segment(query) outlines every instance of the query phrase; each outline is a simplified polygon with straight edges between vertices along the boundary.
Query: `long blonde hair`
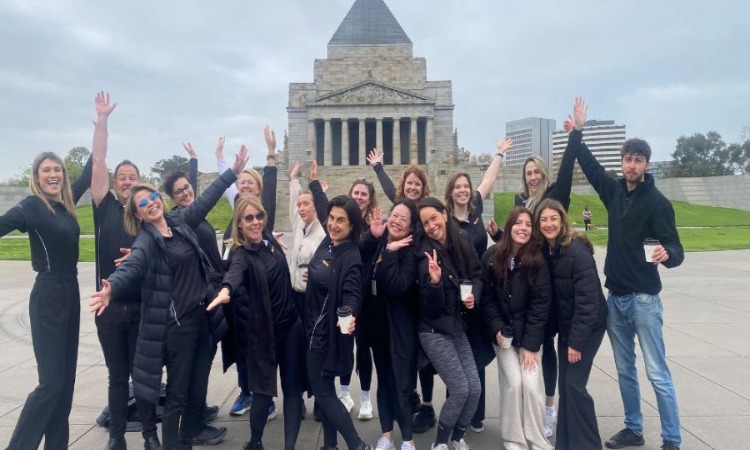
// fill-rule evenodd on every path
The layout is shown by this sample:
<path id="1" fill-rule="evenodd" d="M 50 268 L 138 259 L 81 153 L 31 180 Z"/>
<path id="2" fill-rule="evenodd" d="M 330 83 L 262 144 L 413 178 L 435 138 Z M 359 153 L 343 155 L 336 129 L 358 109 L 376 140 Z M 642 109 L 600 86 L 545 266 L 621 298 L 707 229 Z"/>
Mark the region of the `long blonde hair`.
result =
<path id="1" fill-rule="evenodd" d="M 524 197 L 526 208 L 532 211 L 536 211 L 536 205 L 543 199 L 546 192 L 550 185 L 549 171 L 545 162 L 537 155 L 532 155 L 525 160 L 522 168 L 521 179 L 522 183 L 521 188 L 521 192 Z M 529 191 L 525 176 L 526 167 L 530 161 L 534 163 L 542 174 L 542 180 L 535 195 L 532 196 Z"/>
<path id="2" fill-rule="evenodd" d="M 265 228 L 268 218 L 265 210 L 262 205 L 261 201 L 258 198 L 251 196 L 239 198 L 235 206 L 232 222 L 231 235 L 231 249 L 233 250 L 248 243 L 248 241 L 241 229 L 241 222 L 245 209 L 249 206 L 251 206 L 260 212 L 263 212 L 266 216 L 263 221 L 263 230 Z"/>
<path id="3" fill-rule="evenodd" d="M 153 185 L 146 183 L 140 183 L 131 187 L 129 196 L 125 206 L 124 218 L 123 219 L 124 227 L 127 233 L 133 236 L 137 236 L 142 226 L 142 220 L 137 215 L 138 207 L 135 203 L 135 194 L 143 190 L 146 190 L 150 192 L 157 192 L 157 189 Z M 164 204 L 163 199 L 161 199 L 165 213 L 166 215 L 166 205 Z"/>
<path id="4" fill-rule="evenodd" d="M 48 159 L 60 165 L 62 169 L 63 176 L 61 192 L 61 200 L 69 215 L 76 219 L 76 210 L 69 179 L 64 162 L 58 155 L 52 152 L 43 152 L 36 157 L 32 165 L 31 174 L 29 178 L 29 186 L 32 193 L 41 200 L 53 215 L 56 213 L 50 204 L 48 199 L 42 190 L 39 184 L 39 170 L 42 163 Z"/>

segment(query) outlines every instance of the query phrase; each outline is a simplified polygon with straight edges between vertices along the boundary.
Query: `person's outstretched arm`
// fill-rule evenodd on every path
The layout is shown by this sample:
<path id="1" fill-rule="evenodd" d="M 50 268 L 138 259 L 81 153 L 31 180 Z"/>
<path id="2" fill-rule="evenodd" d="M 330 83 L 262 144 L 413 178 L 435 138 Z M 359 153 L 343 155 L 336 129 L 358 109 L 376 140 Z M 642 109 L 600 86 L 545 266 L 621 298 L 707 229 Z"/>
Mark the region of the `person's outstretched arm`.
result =
<path id="1" fill-rule="evenodd" d="M 391 179 L 384 170 L 383 165 L 383 154 L 379 152 L 375 147 L 369 153 L 367 160 L 371 165 L 376 174 L 384 193 L 392 202 L 395 201 L 396 193 L 396 189 Z"/>
<path id="2" fill-rule="evenodd" d="M 498 174 L 502 165 L 505 154 L 512 146 L 512 139 L 506 138 L 501 141 L 496 141 L 496 153 L 487 169 L 483 178 L 476 190 L 480 193 L 482 199 L 486 198 L 491 193 Z"/>
<path id="3" fill-rule="evenodd" d="M 188 142 L 187 144 L 183 143 L 183 147 L 189 156 L 189 165 L 187 173 L 188 181 L 191 185 L 195 197 L 199 196 L 198 183 L 198 165 L 197 154 L 192 147 L 191 143 Z"/>
<path id="4" fill-rule="evenodd" d="M 320 224 L 322 225 L 326 235 L 328 234 L 326 225 L 327 221 L 327 213 L 329 201 L 325 192 L 322 187 L 320 182 L 317 178 L 318 174 L 318 167 L 317 163 L 314 159 L 311 164 L 310 179 L 309 188 L 313 197 L 313 201 Z"/>
<path id="5" fill-rule="evenodd" d="M 230 168 L 224 159 L 223 153 L 223 149 L 225 141 L 225 137 L 221 136 L 218 140 L 217 146 L 215 152 L 217 160 L 217 167 L 220 175 Z M 233 183 L 226 189 L 224 194 L 228 201 L 232 210 L 234 210 L 234 206 L 238 191 L 236 184 Z"/>
<path id="6" fill-rule="evenodd" d="M 276 141 L 275 134 L 267 124 L 264 128 L 264 135 L 268 153 L 266 157 L 267 163 L 264 169 L 263 176 L 263 189 L 261 195 L 261 202 L 266 212 L 267 221 L 266 228 L 269 232 L 273 230 L 275 219 L 277 192 L 277 180 L 278 172 L 276 166 Z"/>
<path id="7" fill-rule="evenodd" d="M 118 104 L 111 104 L 109 94 L 102 91 L 96 95 L 95 104 L 97 117 L 95 123 L 95 127 L 92 148 L 92 157 L 91 192 L 93 204 L 98 207 L 101 202 L 109 190 L 109 174 L 106 162 L 108 139 L 108 117 Z"/>

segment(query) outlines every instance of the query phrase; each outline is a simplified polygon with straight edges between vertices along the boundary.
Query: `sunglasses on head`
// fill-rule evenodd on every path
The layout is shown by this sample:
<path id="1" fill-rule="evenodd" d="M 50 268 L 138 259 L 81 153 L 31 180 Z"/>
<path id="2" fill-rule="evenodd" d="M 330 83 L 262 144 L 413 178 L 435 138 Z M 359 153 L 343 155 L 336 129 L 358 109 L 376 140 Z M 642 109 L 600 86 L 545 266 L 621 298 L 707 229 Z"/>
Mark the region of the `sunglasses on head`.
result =
<path id="1" fill-rule="evenodd" d="M 152 191 L 147 197 L 140 200 L 137 204 L 138 208 L 143 208 L 147 206 L 149 202 L 150 201 L 154 201 L 160 198 L 160 193 L 156 191 Z"/>
<path id="2" fill-rule="evenodd" d="M 371 186 L 372 184 L 373 183 L 366 178 L 364 177 L 356 177 L 354 181 L 355 184 L 360 183 L 362 183 L 368 186 Z"/>
<path id="3" fill-rule="evenodd" d="M 247 222 L 251 222 L 254 220 L 262 221 L 264 220 L 266 215 L 265 212 L 261 211 L 254 215 L 250 214 L 244 216 L 244 220 Z"/>

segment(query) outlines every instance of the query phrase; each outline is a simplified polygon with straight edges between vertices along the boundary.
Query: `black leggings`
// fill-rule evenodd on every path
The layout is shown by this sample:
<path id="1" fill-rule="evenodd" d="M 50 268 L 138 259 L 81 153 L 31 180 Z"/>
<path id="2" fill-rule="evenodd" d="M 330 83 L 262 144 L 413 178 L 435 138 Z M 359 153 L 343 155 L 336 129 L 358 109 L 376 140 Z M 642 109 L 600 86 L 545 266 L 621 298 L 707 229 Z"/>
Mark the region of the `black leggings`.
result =
<path id="1" fill-rule="evenodd" d="M 412 441 L 412 422 L 411 405 L 408 401 L 401 405 L 399 394 L 394 373 L 389 336 L 385 335 L 379 340 L 373 343 L 372 349 L 374 362 L 378 378 L 377 401 L 378 412 L 382 433 L 392 432 L 394 420 L 398 422 L 401 432 L 403 441 Z"/>
<path id="2" fill-rule="evenodd" d="M 325 354 L 307 351 L 307 369 L 309 384 L 315 398 L 315 402 L 320 408 L 322 415 L 322 422 L 324 438 L 324 447 L 331 448 L 337 448 L 337 432 L 341 433 L 347 445 L 350 450 L 357 449 L 363 442 L 357 433 L 351 418 L 341 401 L 337 398 L 333 376 L 323 374 L 322 369 Z"/>
<path id="3" fill-rule="evenodd" d="M 29 312 L 32 342 L 37 365 L 39 384 L 28 396 L 20 415 L 7 449 L 17 449 L 22 450 L 38 448 L 43 436 L 45 440 L 45 450 L 68 449 L 69 425 L 68 421 L 71 408 L 75 381 L 78 350 L 80 319 L 80 296 L 76 270 L 65 272 L 42 272 L 38 274 L 30 295 Z"/>
<path id="4" fill-rule="evenodd" d="M 548 397 L 554 397 L 555 395 L 557 380 L 558 363 L 554 343 L 554 335 L 550 333 L 545 333 L 543 345 L 542 362 L 542 368 L 545 390 L 545 395 Z"/>
<path id="5" fill-rule="evenodd" d="M 371 387 L 373 368 L 373 360 L 371 351 L 372 347 L 368 339 L 360 335 L 356 335 L 356 347 L 355 351 L 356 363 L 356 368 L 360 381 L 360 386 L 362 391 L 369 391 Z M 350 385 L 351 381 L 352 373 L 340 377 L 340 383 L 343 385 Z"/>
<path id="6" fill-rule="evenodd" d="M 276 363 L 279 369 L 283 399 L 285 450 L 294 450 L 296 443 L 302 418 L 304 380 L 305 348 L 303 326 L 298 318 L 293 325 L 280 329 L 275 329 L 274 338 Z M 274 398 L 270 395 L 254 392 L 249 416 L 252 443 L 261 442 L 268 417 L 268 412 Z"/>

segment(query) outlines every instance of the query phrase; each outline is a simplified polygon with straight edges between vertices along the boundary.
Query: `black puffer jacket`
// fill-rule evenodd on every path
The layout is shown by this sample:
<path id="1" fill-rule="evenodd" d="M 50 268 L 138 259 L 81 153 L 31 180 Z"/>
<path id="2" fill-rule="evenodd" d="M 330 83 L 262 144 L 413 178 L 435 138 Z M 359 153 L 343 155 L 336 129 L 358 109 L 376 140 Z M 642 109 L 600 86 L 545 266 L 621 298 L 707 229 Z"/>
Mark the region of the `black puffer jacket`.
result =
<path id="1" fill-rule="evenodd" d="M 529 280 L 528 268 L 517 266 L 509 273 L 507 286 L 502 285 L 496 278 L 494 273 L 495 255 L 499 250 L 499 244 L 489 247 L 482 260 L 482 280 L 484 284 L 481 302 L 482 312 L 487 330 L 493 340 L 496 335 L 505 326 L 511 326 L 513 330 L 513 346 L 521 347 L 536 353 L 541 347 L 552 301 L 549 270 L 543 263 L 533 281 Z"/>
<path id="2" fill-rule="evenodd" d="M 108 279 L 112 286 L 113 293 L 120 289 L 125 289 L 140 283 L 142 300 L 141 319 L 134 361 L 133 376 L 135 395 L 155 404 L 159 399 L 163 362 L 165 333 L 168 321 L 171 289 L 171 271 L 166 257 L 164 237 L 150 224 L 144 224 L 134 243 L 129 256 Z M 193 228 L 197 227 L 220 198 L 224 191 L 237 178 L 232 171 L 228 170 L 213 182 L 193 204 L 183 209 L 169 212 L 166 216 L 168 225 L 184 237 L 195 249 L 196 255 L 200 255 L 201 251 Z M 201 275 L 207 277 L 205 269 L 201 263 Z M 207 289 L 206 296 L 214 295 L 210 287 L 210 293 Z M 207 279 L 206 286 L 210 286 Z"/>
<path id="3" fill-rule="evenodd" d="M 568 346 L 578 350 L 582 349 L 593 331 L 606 327 L 608 309 L 594 259 L 586 243 L 579 239 L 573 239 L 569 245 L 563 248 L 558 243 L 551 255 L 548 243 L 544 243 L 543 252 L 548 263 L 552 280 L 552 289 L 557 321 L 555 325 L 560 334 L 561 341 L 566 341 Z"/>

